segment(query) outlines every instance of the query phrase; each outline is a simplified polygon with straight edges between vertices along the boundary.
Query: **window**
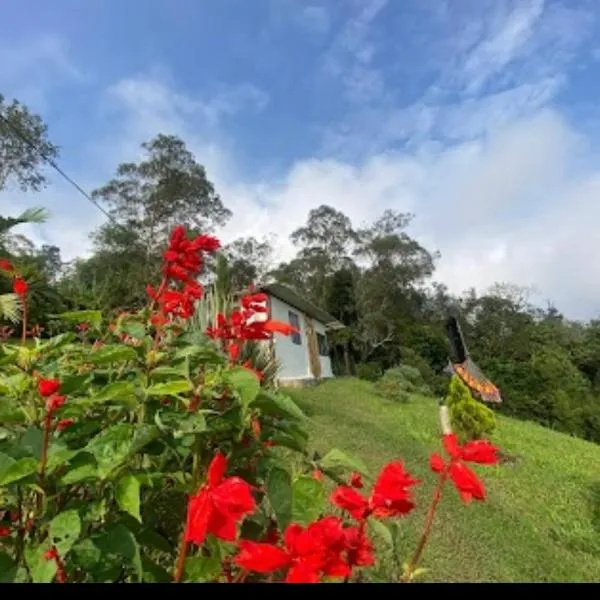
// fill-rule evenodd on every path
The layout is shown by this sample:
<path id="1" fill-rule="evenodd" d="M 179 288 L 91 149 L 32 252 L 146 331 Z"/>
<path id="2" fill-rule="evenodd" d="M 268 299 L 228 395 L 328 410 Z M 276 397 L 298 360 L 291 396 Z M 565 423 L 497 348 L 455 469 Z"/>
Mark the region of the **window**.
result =
<path id="1" fill-rule="evenodd" d="M 319 354 L 320 356 L 325 357 L 329 355 L 329 351 L 326 336 L 320 333 L 316 333 L 317 338 L 317 342 L 318 344 Z"/>
<path id="2" fill-rule="evenodd" d="M 297 345 L 301 345 L 301 340 L 300 327 L 299 316 L 295 313 L 291 311 L 288 311 L 288 317 L 290 325 L 298 330 L 298 333 L 292 334 L 291 339 L 293 343 Z"/>

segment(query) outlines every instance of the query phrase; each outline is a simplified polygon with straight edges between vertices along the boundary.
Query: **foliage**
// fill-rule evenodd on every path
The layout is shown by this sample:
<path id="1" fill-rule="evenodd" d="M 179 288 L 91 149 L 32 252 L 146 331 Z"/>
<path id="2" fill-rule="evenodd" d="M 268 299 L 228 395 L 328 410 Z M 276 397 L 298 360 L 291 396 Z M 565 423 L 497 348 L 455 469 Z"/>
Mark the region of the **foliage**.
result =
<path id="1" fill-rule="evenodd" d="M 425 383 L 421 374 L 417 368 L 407 365 L 400 365 L 386 371 L 382 377 L 377 380 L 375 388 L 379 394 L 391 400 L 401 402 L 407 402 L 410 398 L 411 394 L 430 395 L 431 391 Z"/>
<path id="2" fill-rule="evenodd" d="M 46 185 L 46 179 L 40 168 L 44 157 L 51 160 L 58 156 L 58 148 L 49 141 L 47 134 L 47 127 L 43 122 L 40 116 L 30 111 L 27 107 L 16 100 L 6 103 L 4 98 L 0 93 L 0 191 L 4 188 L 10 180 L 14 179 L 22 191 L 30 190 L 37 191 Z"/>
<path id="3" fill-rule="evenodd" d="M 164 258 L 162 282 L 147 288 L 151 301 L 137 313 L 121 313 L 114 321 L 93 310 L 66 312 L 59 317 L 74 330 L 29 345 L 4 344 L 0 350 L 0 502 L 0 577 L 4 582 L 69 583 L 86 582 L 273 581 L 304 582 L 353 580 L 376 561 L 370 536 L 371 526 L 382 530 L 413 510 L 412 488 L 420 484 L 398 461 L 387 463 L 368 488 L 361 477 L 368 476 L 361 462 L 334 449 L 320 458 L 309 455 L 305 415 L 289 396 L 264 388 L 255 364 L 241 364 L 245 344 L 268 340 L 274 333 L 289 335 L 294 328 L 268 318 L 258 321 L 265 299 L 261 294 L 245 295 L 229 313 L 219 313 L 204 336 L 185 327 L 203 290 L 198 281 L 204 257 L 218 248 L 218 241 L 204 234 L 188 239 L 184 226 L 174 228 Z M 466 462 L 497 463 L 496 449 L 489 444 L 460 446 L 451 434 L 442 438 L 447 458 L 433 454 L 431 465 L 438 482 L 421 540 L 405 567 L 392 574 L 393 581 L 412 581 L 420 572 L 418 567 L 445 483 L 451 481 L 465 502 L 485 499 L 482 483 Z M 337 484 L 329 500 L 344 516 L 328 514 L 323 473 Z M 27 286 L 22 285 L 24 323 L 27 316 Z"/>
<path id="4" fill-rule="evenodd" d="M 474 399 L 469 389 L 457 376 L 453 376 L 451 380 L 448 393 L 445 402 L 449 409 L 452 427 L 462 441 L 482 439 L 492 434 L 496 425 L 494 414 L 492 410 L 480 402 Z"/>
<path id="5" fill-rule="evenodd" d="M 356 366 L 356 374 L 358 378 L 363 379 L 367 381 L 375 382 L 381 375 L 381 368 L 379 364 L 375 363 L 361 363 Z"/>

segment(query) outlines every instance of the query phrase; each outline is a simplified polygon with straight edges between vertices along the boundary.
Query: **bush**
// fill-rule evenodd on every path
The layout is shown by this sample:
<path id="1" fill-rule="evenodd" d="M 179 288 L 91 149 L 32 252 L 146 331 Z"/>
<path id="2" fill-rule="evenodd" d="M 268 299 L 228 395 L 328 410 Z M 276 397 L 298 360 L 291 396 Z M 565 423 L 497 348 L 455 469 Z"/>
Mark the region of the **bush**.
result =
<path id="1" fill-rule="evenodd" d="M 382 374 L 381 368 L 378 363 L 361 363 L 356 365 L 356 375 L 359 379 L 368 380 L 366 381 L 376 382 Z"/>
<path id="2" fill-rule="evenodd" d="M 71 331 L 30 345 L 0 345 L 0 583 L 41 583 L 280 582 L 361 581 L 363 569 L 377 563 L 371 532 L 390 538 L 389 522 L 413 511 L 412 488 L 420 484 L 397 459 L 389 463 L 372 479 L 360 461 L 334 449 L 322 457 L 310 453 L 305 415 L 289 396 L 265 388 L 263 375 L 245 352 L 245 343 L 293 333 L 287 322 L 253 320 L 267 298 L 262 294 L 248 294 L 227 314 L 220 313 L 204 333 L 185 328 L 203 291 L 197 282 L 202 262 L 201 250 L 209 252 L 219 247 L 216 239 L 201 235 L 189 241 L 182 226 L 176 228 L 165 256 L 164 279 L 156 289 L 148 285 L 149 303 L 143 310 L 107 321 L 99 311 L 77 311 L 60 315 Z M 423 571 L 418 568 L 444 484 L 454 485 L 465 503 L 486 498 L 475 472 L 466 480 L 447 477 L 458 462 L 470 461 L 474 447 L 451 453 L 447 449 L 455 440 L 445 439 L 446 457 L 433 453 L 429 464 L 439 481 L 429 509 L 430 523 L 424 528 L 415 551 L 402 568 L 405 549 L 394 546 L 393 569 L 384 580 L 410 582 Z M 478 463 L 497 464 L 497 449 L 486 443 L 477 446 Z M 415 370 L 399 369 L 387 376 L 417 386 Z M 26 289 L 21 295 L 22 324 L 27 322 Z M 329 497 L 323 476 L 338 484 Z"/>
<path id="3" fill-rule="evenodd" d="M 469 389 L 457 376 L 453 376 L 450 383 L 448 395 L 446 399 L 446 403 L 449 409 L 452 427 L 461 441 L 481 439 L 494 431 L 496 425 L 494 413 L 491 409 L 473 398 Z"/>
<path id="4" fill-rule="evenodd" d="M 417 368 L 406 365 L 401 365 L 386 371 L 382 377 L 376 383 L 375 388 L 380 395 L 391 400 L 401 402 L 407 402 L 410 398 L 410 394 L 431 395 L 431 390 L 424 382 L 422 376 Z"/>
<path id="5" fill-rule="evenodd" d="M 426 359 L 413 349 L 408 347 L 401 347 L 401 361 L 402 365 L 407 365 L 416 368 L 421 374 L 423 380 L 435 395 L 438 396 L 445 394 L 448 388 L 448 378 L 446 375 L 437 373 L 432 367 Z"/>

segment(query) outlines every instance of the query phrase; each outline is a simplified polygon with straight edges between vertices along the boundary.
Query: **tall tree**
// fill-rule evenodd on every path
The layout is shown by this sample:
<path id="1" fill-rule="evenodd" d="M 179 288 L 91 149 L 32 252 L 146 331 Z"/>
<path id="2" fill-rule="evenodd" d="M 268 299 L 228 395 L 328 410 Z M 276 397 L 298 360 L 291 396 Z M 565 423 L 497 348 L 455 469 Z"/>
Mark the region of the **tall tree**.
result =
<path id="1" fill-rule="evenodd" d="M 140 162 L 119 164 L 116 176 L 109 183 L 93 192 L 92 196 L 106 206 L 112 219 L 93 234 L 96 254 L 87 265 L 79 264 L 79 279 L 94 280 L 99 287 L 110 289 L 109 308 L 134 308 L 146 299 L 139 292 L 147 282 L 156 279 L 160 265 L 160 255 L 174 226 L 180 224 L 197 233 L 208 232 L 225 223 L 231 215 L 207 177 L 204 167 L 198 163 L 183 141 L 175 136 L 161 134 L 141 146 L 146 154 Z"/>
<path id="2" fill-rule="evenodd" d="M 46 126 L 39 115 L 31 112 L 26 106 L 15 100 L 9 103 L 5 102 L 4 98 L 0 93 L 0 191 L 6 186 L 10 180 L 15 180 L 22 191 L 31 190 L 37 191 L 46 185 L 47 181 L 41 170 L 44 158 L 55 159 L 58 154 L 58 147 L 51 143 L 48 138 Z"/>

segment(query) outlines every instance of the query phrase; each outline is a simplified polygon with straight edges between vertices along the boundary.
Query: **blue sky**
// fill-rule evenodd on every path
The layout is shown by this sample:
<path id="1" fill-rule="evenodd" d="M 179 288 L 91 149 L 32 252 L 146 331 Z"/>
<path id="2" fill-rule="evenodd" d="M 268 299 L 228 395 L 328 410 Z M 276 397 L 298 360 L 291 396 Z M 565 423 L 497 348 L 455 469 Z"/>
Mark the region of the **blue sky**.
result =
<path id="1" fill-rule="evenodd" d="M 53 140 L 61 146 L 60 165 L 89 191 L 107 180 L 119 162 L 139 157 L 139 144 L 162 132 L 181 134 L 203 164 L 235 217 L 221 235 L 271 235 L 281 257 L 292 251 L 286 236 L 305 219 L 310 209 L 326 202 L 343 210 L 359 225 L 388 207 L 417 214 L 410 233 L 442 254 L 437 276 L 457 293 L 473 285 L 482 290 L 497 280 L 533 286 L 536 301 L 552 300 L 571 317 L 586 318 L 600 314 L 599 220 L 600 62 L 600 5 L 590 1 L 514 0 L 166 0 L 4 1 L 0 30 L 0 93 L 21 99 L 44 116 Z M 52 185 L 40 195 L 23 195 L 12 188 L 0 194 L 0 211 L 12 213 L 30 205 L 47 205 L 54 217 L 47 225 L 27 231 L 36 241 L 60 244 L 66 259 L 89 251 L 88 234 L 103 216 L 51 172 Z"/>

